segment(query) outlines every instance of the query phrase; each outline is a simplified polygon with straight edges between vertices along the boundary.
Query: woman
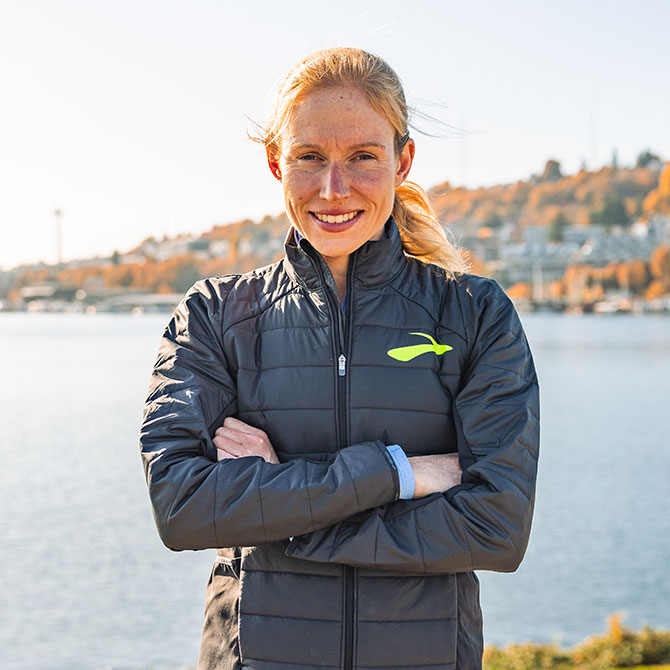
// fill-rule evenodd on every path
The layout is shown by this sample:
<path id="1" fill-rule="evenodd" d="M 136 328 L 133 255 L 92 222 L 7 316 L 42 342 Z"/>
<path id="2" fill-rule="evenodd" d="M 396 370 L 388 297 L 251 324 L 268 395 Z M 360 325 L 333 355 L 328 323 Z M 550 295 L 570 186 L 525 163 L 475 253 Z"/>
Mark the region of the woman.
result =
<path id="1" fill-rule="evenodd" d="M 355 48 L 317 52 L 293 68 L 280 88 L 271 120 L 263 134 L 270 170 L 282 184 L 290 223 L 283 260 L 250 273 L 199 281 L 180 304 L 164 334 L 145 409 L 141 446 L 156 522 L 163 542 L 174 550 L 218 548 L 218 555 L 208 586 L 199 668 L 481 668 L 482 641 L 477 569 L 515 571 L 525 551 L 532 517 L 538 445 L 538 388 L 530 351 L 514 308 L 493 281 L 466 274 L 457 252 L 449 245 L 421 189 L 406 182 L 414 156 L 404 95 L 398 77 L 382 59 Z"/>

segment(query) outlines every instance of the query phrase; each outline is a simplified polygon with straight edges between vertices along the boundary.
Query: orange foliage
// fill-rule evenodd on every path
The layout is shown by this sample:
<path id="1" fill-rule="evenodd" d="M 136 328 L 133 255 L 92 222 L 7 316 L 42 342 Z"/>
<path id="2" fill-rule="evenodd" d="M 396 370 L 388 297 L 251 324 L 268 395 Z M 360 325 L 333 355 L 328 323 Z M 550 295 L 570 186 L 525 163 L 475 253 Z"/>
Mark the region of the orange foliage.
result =
<path id="1" fill-rule="evenodd" d="M 518 282 L 507 289 L 506 292 L 510 299 L 515 300 L 530 300 L 532 297 L 532 288 L 529 283 L 523 282 Z"/>
<path id="2" fill-rule="evenodd" d="M 670 162 L 667 162 L 659 175 L 659 179 L 657 187 L 646 196 L 642 204 L 643 211 L 648 214 L 653 213 L 670 214 Z"/>
<path id="3" fill-rule="evenodd" d="M 632 261 L 621 263 L 618 267 L 616 273 L 618 283 L 621 288 L 637 292 L 641 291 L 648 285 L 649 276 L 647 263 L 640 259 L 636 259 Z"/>
<path id="4" fill-rule="evenodd" d="M 465 259 L 468 264 L 470 273 L 481 276 L 486 276 L 487 272 L 486 264 L 480 259 L 469 249 L 461 249 L 461 254 Z"/>
<path id="5" fill-rule="evenodd" d="M 657 175 L 651 168 L 618 168 L 604 167 L 596 172 L 581 171 L 575 175 L 565 176 L 554 181 L 539 181 L 535 179 L 525 182 L 476 189 L 454 188 L 447 182 L 431 190 L 429 195 L 434 208 L 442 222 L 468 221 L 475 223 L 483 223 L 494 214 L 505 220 L 525 226 L 549 225 L 560 212 L 571 222 L 577 225 L 589 225 L 591 212 L 599 207 L 609 198 L 619 198 L 623 200 L 626 211 L 630 216 L 636 216 L 642 209 L 642 202 L 657 185 Z M 664 176 L 659 187 L 662 191 L 670 178 Z"/>
<path id="6" fill-rule="evenodd" d="M 670 247 L 663 245 L 659 245 L 652 253 L 649 265 L 652 276 L 656 279 L 661 281 L 670 286 Z"/>
<path id="7" fill-rule="evenodd" d="M 644 294 L 645 300 L 651 300 L 662 297 L 670 292 L 667 284 L 658 280 L 653 280 L 649 285 L 646 290 Z"/>
<path id="8" fill-rule="evenodd" d="M 562 281 L 558 280 L 551 282 L 548 286 L 548 295 L 549 299 L 554 301 L 558 301 L 562 300 L 565 296 L 565 287 Z"/>

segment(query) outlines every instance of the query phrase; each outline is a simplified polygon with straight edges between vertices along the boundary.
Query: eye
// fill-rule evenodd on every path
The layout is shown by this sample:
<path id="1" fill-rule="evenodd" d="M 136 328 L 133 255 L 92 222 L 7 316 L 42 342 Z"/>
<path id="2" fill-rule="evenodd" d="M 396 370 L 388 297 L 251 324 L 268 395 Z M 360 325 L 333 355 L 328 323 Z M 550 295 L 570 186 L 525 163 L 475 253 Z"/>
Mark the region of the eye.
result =
<path id="1" fill-rule="evenodd" d="M 354 160 L 358 161 L 375 160 L 376 158 L 373 154 L 367 153 L 363 152 L 365 153 L 361 153 L 354 156 Z"/>
<path id="2" fill-rule="evenodd" d="M 300 161 L 311 162 L 315 162 L 320 160 L 320 158 L 317 154 L 311 153 L 307 153 L 299 156 L 298 158 Z"/>

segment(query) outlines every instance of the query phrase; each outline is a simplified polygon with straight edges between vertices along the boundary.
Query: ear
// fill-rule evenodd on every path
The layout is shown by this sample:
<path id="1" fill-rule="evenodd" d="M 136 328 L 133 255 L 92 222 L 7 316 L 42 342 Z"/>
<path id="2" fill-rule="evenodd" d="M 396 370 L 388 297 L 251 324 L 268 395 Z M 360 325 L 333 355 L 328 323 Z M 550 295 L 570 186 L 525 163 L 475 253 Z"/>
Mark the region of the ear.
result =
<path id="1" fill-rule="evenodd" d="M 281 182 L 282 180 L 281 172 L 279 164 L 279 157 L 277 152 L 276 147 L 270 146 L 266 146 L 266 152 L 268 164 L 270 170 L 273 175 L 277 180 Z"/>
<path id="2" fill-rule="evenodd" d="M 409 139 L 404 146 L 401 152 L 398 162 L 398 166 L 395 177 L 395 183 L 396 187 L 401 185 L 408 177 L 413 162 L 415 151 L 415 144 L 413 140 Z"/>

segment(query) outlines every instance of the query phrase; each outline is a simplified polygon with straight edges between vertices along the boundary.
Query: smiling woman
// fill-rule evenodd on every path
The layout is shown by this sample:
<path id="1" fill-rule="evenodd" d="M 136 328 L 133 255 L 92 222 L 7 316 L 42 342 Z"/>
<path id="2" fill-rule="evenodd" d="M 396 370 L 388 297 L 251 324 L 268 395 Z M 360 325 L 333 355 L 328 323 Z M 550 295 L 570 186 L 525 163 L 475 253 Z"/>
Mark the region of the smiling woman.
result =
<path id="1" fill-rule="evenodd" d="M 215 548 L 219 551 L 208 586 L 199 668 L 332 668 L 408 668 L 479 670 L 483 646 L 477 569 L 514 571 L 524 555 L 532 517 L 538 447 L 538 387 L 531 354 L 513 306 L 493 281 L 470 275 L 436 219 L 423 190 L 406 181 L 415 155 L 404 94 L 396 74 L 381 58 L 360 50 L 345 48 L 316 52 L 296 66 L 281 85 L 271 119 L 261 134 L 271 172 L 282 184 L 289 222 L 284 258 L 275 264 L 244 274 L 198 281 L 178 307 L 163 336 L 145 408 L 141 447 L 157 527 L 164 543 L 173 550 Z"/>
<path id="2" fill-rule="evenodd" d="M 295 228 L 318 249 L 334 275 L 340 296 L 344 294 L 349 255 L 367 241 L 381 239 L 385 224 L 392 212 L 396 190 L 405 180 L 410 170 L 414 154 L 413 140 L 406 141 L 398 156 L 395 151 L 395 132 L 388 120 L 374 110 L 363 92 L 353 87 L 336 86 L 315 91 L 296 103 L 278 143 L 266 147 L 271 171 L 283 185 L 286 211 Z"/>

